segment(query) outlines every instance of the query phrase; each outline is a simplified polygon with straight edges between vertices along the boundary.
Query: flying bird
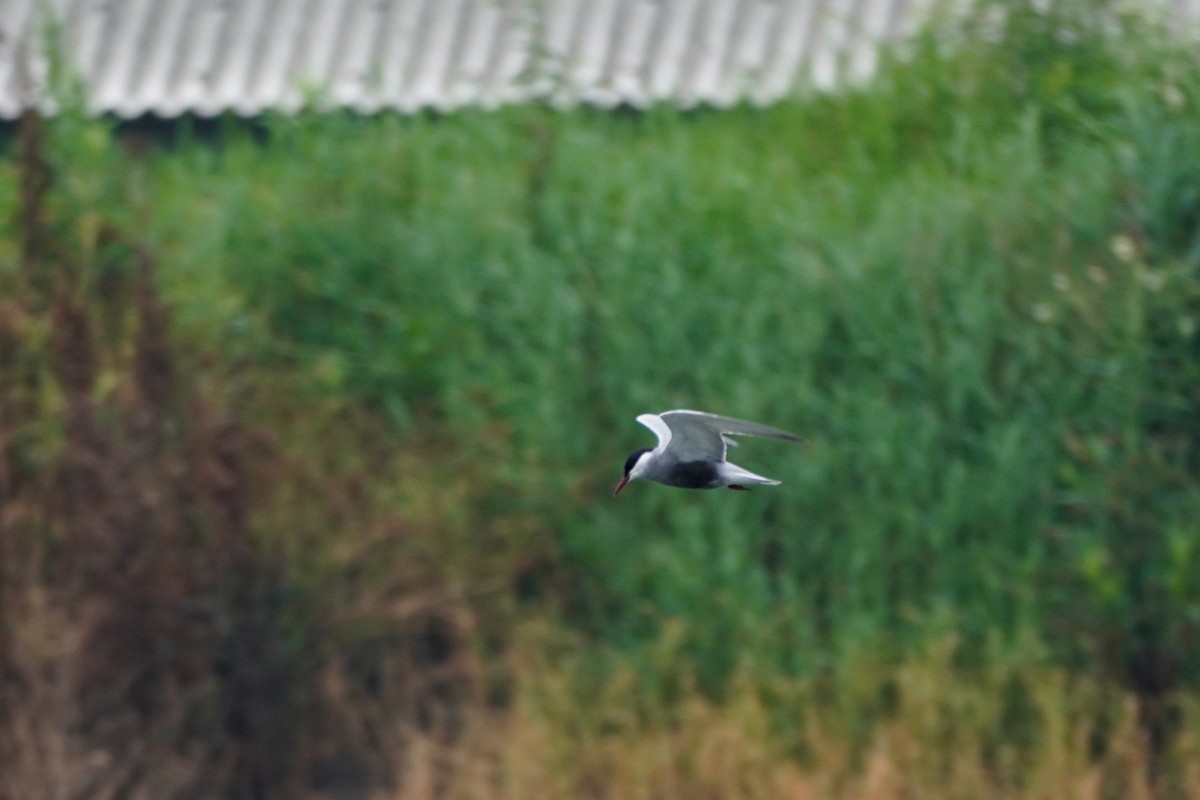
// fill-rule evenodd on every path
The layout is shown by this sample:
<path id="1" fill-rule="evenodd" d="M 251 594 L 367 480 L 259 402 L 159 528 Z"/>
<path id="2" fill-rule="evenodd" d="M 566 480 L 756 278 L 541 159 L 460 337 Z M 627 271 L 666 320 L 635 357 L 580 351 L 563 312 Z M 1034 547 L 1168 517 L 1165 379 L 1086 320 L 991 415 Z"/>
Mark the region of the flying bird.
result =
<path id="1" fill-rule="evenodd" d="M 753 485 L 778 485 L 780 481 L 755 474 L 725 460 L 727 447 L 736 444 L 729 436 L 755 436 L 802 442 L 802 438 L 777 428 L 703 412 L 688 410 L 674 410 L 656 414 L 643 414 L 637 417 L 638 422 L 651 430 L 658 438 L 658 447 L 635 450 L 626 460 L 623 476 L 614 489 L 614 497 L 632 480 L 644 479 L 680 488 L 707 489 L 726 487 L 736 490 L 746 490 Z"/>

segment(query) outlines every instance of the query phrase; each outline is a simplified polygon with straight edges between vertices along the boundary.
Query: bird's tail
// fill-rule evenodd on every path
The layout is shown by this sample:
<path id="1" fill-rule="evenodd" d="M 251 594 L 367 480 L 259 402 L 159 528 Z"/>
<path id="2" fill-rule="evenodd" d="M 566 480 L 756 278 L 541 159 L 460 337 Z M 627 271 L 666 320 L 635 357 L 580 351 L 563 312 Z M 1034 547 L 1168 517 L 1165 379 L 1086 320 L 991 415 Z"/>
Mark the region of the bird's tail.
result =
<path id="1" fill-rule="evenodd" d="M 725 462 L 719 467 L 722 480 L 725 485 L 738 485 L 742 486 L 755 485 L 779 485 L 780 481 L 756 474 L 729 462 Z"/>

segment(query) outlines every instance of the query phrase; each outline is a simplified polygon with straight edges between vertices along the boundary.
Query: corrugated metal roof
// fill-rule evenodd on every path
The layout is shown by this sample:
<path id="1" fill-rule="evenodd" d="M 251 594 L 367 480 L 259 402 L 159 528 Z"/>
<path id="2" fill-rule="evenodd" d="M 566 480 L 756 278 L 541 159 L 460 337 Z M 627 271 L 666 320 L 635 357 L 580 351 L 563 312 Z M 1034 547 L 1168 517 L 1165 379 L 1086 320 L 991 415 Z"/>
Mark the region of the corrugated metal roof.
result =
<path id="1" fill-rule="evenodd" d="M 872 72 L 879 43 L 906 35 L 935 0 L 291 0 L 0 0 L 0 116 L 13 118 L 45 82 L 47 42 L 57 39 L 67 62 L 83 80 L 90 111 L 130 117 L 148 113 L 171 117 L 184 112 L 256 114 L 266 109 L 295 110 L 314 100 L 367 112 L 383 109 L 448 109 L 467 104 L 490 106 L 535 97 L 603 105 L 655 103 L 728 105 L 744 99 L 765 104 L 786 95 L 798 78 L 823 89 Z M 1185 24 L 1200 25 L 1200 0 L 1162 0 Z"/>

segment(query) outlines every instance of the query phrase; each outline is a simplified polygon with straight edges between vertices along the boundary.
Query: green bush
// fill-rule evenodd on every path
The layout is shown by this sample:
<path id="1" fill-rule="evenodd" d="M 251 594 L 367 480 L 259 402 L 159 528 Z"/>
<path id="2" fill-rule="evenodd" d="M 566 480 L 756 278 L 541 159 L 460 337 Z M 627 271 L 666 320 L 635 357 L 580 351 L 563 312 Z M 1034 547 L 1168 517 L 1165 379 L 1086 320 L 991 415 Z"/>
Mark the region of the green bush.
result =
<path id="1" fill-rule="evenodd" d="M 228 131 L 217 145 L 184 143 L 134 170 L 129 195 L 164 258 L 164 280 L 186 335 L 218 343 L 258 383 L 285 380 L 303 397 L 343 403 L 349 419 L 386 415 L 397 450 L 430 442 L 431 476 L 472 462 L 465 503 L 488 537 L 547 537 L 554 563 L 521 575 L 521 597 L 536 597 L 615 654 L 645 663 L 666 619 L 682 620 L 683 651 L 706 687 L 719 687 L 734 663 L 793 673 L 837 667 L 841 652 L 874 647 L 884 661 L 949 627 L 962 635 L 963 650 L 1040 631 L 1068 664 L 1129 676 L 1130 654 L 1169 650 L 1170 684 L 1198 681 L 1193 653 L 1200 592 L 1193 575 L 1200 493 L 1197 481 L 1197 143 L 1200 91 L 1195 52 L 1106 4 L 983 3 L 974 13 L 936 23 L 864 86 L 759 110 L 606 113 L 535 108 L 365 119 L 311 115 L 267 120 L 261 139 Z M 638 484 L 615 502 L 606 495 L 627 452 L 650 441 L 635 414 L 687 405 L 762 420 L 808 436 L 806 447 L 746 442 L 736 458 L 785 482 L 777 491 L 693 494 Z"/>

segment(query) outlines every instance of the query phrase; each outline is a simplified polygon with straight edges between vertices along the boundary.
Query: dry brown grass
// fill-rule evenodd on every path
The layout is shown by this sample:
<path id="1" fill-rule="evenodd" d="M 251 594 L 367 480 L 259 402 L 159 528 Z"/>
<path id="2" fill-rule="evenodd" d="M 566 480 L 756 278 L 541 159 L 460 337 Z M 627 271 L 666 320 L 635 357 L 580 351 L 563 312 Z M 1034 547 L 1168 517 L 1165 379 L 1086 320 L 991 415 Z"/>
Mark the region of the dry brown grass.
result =
<path id="1" fill-rule="evenodd" d="M 54 177 L 44 156 L 40 120 L 30 115 L 22 125 L 21 269 L 11 271 L 0 308 L 0 799 L 55 798 L 253 798 L 309 796 L 317 789 L 365 791 L 392 778 L 386 751 L 407 746 L 394 721 L 444 743 L 462 727 L 457 711 L 482 683 L 467 641 L 474 634 L 474 616 L 411 546 L 408 525 L 355 494 L 365 470 L 317 479 L 314 467 L 290 455 L 265 428 L 239 419 L 224 381 L 200 368 L 201 354 L 181 352 L 171 337 L 169 311 L 158 297 L 152 255 L 98 216 L 84 220 L 50 214 Z M 339 542 L 353 530 L 354 551 L 329 561 L 321 587 L 345 592 L 328 598 L 294 580 L 303 560 L 286 558 L 263 527 Z M 399 577 L 383 574 L 380 564 L 406 564 Z"/>
<path id="2" fill-rule="evenodd" d="M 602 685 L 584 687 L 591 701 L 583 705 L 568 666 L 548 664 L 545 656 L 528 653 L 530 670 L 519 680 L 513 707 L 505 713 L 480 708 L 470 719 L 464 738 L 448 746 L 417 735 L 403 754 L 402 785 L 390 800 L 445 798 L 548 800 L 575 799 L 666 800 L 670 798 L 902 800 L 917 798 L 1012 798 L 1034 800 L 1139 800 L 1200 797 L 1200 706 L 1184 700 L 1180 735 L 1165 758 L 1153 758 L 1138 720 L 1137 699 L 1129 693 L 1069 675 L 1054 666 L 999 668 L 969 677 L 936 651 L 893 670 L 875 671 L 875 679 L 890 684 L 896 703 L 876 720 L 855 722 L 856 691 L 849 683 L 867 683 L 861 675 L 843 684 L 797 681 L 768 692 L 749 670 L 741 672 L 724 701 L 712 702 L 690 692 L 674 709 L 648 709 L 644 687 L 630 674 L 618 674 Z M 1017 713 L 1003 699 L 1020 695 L 1026 705 Z"/>
<path id="3" fill-rule="evenodd" d="M 270 477 L 270 440 L 212 406 L 203 395 L 178 382 L 164 309 L 157 299 L 149 258 L 145 256 L 127 272 L 127 284 L 103 315 L 92 312 L 72 264 L 42 263 L 54 271 L 48 298 L 33 290 L 8 307 L 4 324 L 11 369 L 0 387 L 4 416 L 2 549 L 0 628 L 0 749 L 7 767 L 0 778 L 0 797 L 192 797 L 205 786 L 224 787 L 232 795 L 253 796 L 257 786 L 288 781 L 283 768 L 303 746 L 303 735 L 277 723 L 305 701 L 290 691 L 304 662 L 289 660 L 278 628 L 282 571 L 258 552 L 249 533 L 249 511 Z"/>

